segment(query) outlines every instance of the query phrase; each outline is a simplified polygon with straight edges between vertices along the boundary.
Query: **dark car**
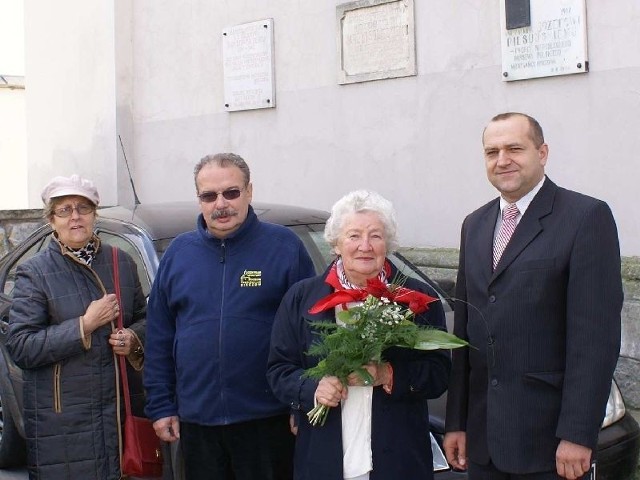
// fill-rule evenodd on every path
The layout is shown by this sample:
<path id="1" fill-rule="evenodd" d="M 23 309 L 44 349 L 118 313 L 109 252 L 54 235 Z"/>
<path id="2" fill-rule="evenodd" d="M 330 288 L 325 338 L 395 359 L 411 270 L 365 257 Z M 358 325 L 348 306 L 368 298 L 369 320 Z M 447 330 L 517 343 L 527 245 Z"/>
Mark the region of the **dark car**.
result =
<path id="1" fill-rule="evenodd" d="M 126 251 L 136 260 L 144 292 L 148 295 L 162 255 L 168 245 L 176 235 L 193 229 L 198 211 L 196 202 L 176 203 L 138 206 L 132 210 L 119 207 L 100 209 L 97 229 L 102 240 Z M 17 265 L 42 250 L 49 241 L 50 227 L 44 226 L 37 230 L 15 249 L 0 260 L 0 469 L 23 464 L 25 457 L 24 433 L 22 413 L 22 373 L 11 360 L 4 346 L 8 327 L 8 319 Z M 620 393 L 614 381 L 607 407 L 607 414 L 599 437 L 598 450 L 598 479 L 623 480 L 631 478 L 637 464 L 640 447 L 640 429 L 634 419 L 627 413 Z M 301 238 L 309 252 L 319 273 L 323 271 L 331 260 L 331 252 L 323 237 L 324 224 L 329 215 L 322 211 L 268 204 L 254 203 L 254 209 L 262 220 L 287 226 Z M 441 449 L 444 428 L 445 396 L 430 402 L 431 441 L 437 480 L 466 479 L 466 474 L 450 470 Z M 431 285 L 440 292 L 450 328 L 452 320 L 452 308 L 439 286 L 425 275 L 399 253 L 390 257 L 400 270 Z M 173 448 L 174 464 L 180 461 Z M 183 477 L 177 467 L 176 478 Z"/>

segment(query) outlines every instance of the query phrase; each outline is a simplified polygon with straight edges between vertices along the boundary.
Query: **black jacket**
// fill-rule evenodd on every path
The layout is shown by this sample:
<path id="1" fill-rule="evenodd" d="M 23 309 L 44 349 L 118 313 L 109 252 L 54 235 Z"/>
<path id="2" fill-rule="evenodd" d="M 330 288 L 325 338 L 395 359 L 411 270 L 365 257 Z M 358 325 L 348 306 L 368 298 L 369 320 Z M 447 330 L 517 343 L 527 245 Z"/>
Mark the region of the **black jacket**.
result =
<path id="1" fill-rule="evenodd" d="M 491 459 L 496 467 L 505 472 L 523 474 L 556 470 L 555 454 L 560 438 L 595 449 L 600 425 L 602 421 L 620 346 L 620 316 L 623 299 L 617 231 L 610 209 L 604 202 L 558 187 L 547 178 L 521 219 L 496 268 L 492 272 L 492 242 L 500 202 L 496 199 L 470 214 L 463 223 L 456 298 L 454 334 L 466 339 L 476 348 L 454 351 L 451 383 L 448 397 L 446 431 L 467 431 L 467 456 L 476 463 L 485 464 Z"/>
<path id="2" fill-rule="evenodd" d="M 296 441 L 294 475 L 295 480 L 342 480 L 343 455 L 340 407 L 332 408 L 324 426 L 311 426 L 305 414 L 314 407 L 314 395 L 319 381 L 301 376 L 303 371 L 316 365 L 319 360 L 305 354 L 317 337 L 309 323 L 316 321 L 335 321 L 334 308 L 312 316 L 307 310 L 319 300 L 334 290 L 323 281 L 327 274 L 302 281 L 292 287 L 284 298 L 276 315 L 272 338 L 268 369 L 268 378 L 275 395 L 282 401 L 299 411 L 299 428 Z M 383 354 L 392 365 L 394 378 L 391 396 L 380 387 L 373 388 L 372 421 L 372 438 L 373 470 L 370 474 L 371 480 L 397 478 L 427 480 L 433 478 L 433 470 L 429 431 L 427 398 L 437 398 L 446 390 L 450 365 L 449 351 L 421 351 L 392 347 Z M 429 310 L 415 319 L 416 323 L 427 324 L 445 329 L 445 318 L 442 306 L 438 301 L 429 305 Z M 428 285 L 408 278 L 404 286 L 438 297 Z M 395 278 L 395 268 L 389 278 Z"/>

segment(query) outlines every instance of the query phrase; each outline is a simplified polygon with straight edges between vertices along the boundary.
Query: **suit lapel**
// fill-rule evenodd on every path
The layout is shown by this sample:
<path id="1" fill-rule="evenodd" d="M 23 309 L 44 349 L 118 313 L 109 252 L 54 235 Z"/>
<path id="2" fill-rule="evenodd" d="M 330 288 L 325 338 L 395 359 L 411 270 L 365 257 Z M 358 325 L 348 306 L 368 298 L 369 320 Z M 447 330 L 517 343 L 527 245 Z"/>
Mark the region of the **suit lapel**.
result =
<path id="1" fill-rule="evenodd" d="M 491 278 L 491 282 L 500 275 L 518 256 L 540 233 L 543 229 L 540 220 L 551 212 L 553 208 L 553 203 L 557 187 L 548 177 L 539 192 L 536 195 L 523 216 L 515 230 L 501 257 Z"/>

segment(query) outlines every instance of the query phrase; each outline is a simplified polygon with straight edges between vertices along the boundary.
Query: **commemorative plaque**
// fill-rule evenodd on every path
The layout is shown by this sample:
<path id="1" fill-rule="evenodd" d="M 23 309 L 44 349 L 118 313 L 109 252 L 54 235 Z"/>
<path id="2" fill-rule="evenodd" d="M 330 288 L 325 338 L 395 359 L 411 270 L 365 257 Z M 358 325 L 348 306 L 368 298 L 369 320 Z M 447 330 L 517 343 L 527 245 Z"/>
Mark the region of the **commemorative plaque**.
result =
<path id="1" fill-rule="evenodd" d="M 273 19 L 267 19 L 225 28 L 222 33 L 223 38 L 224 106 L 227 111 L 232 111 L 267 108 L 275 107 L 274 67 L 273 46 Z"/>
<path id="2" fill-rule="evenodd" d="M 588 72 L 587 43 L 587 28 L 585 0 L 529 0 L 530 25 L 518 28 L 508 28 L 506 19 L 508 16 L 505 10 L 510 5 L 501 0 L 502 54 L 502 79 L 508 81 Z"/>
<path id="3" fill-rule="evenodd" d="M 336 13 L 337 23 L 338 79 L 340 84 L 416 75 L 414 16 L 414 7 L 413 0 L 362 0 L 354 2 L 338 5 Z"/>

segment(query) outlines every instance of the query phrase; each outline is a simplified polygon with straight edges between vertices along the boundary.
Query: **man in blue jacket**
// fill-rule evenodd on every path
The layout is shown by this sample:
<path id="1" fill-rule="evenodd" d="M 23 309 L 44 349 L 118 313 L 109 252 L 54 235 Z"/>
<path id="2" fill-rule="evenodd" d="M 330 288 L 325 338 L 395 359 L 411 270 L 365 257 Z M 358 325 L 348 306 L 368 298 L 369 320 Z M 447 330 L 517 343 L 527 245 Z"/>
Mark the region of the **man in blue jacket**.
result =
<path id="1" fill-rule="evenodd" d="M 146 413 L 153 422 L 156 433 L 163 441 L 172 442 L 180 438 L 187 479 L 285 480 L 292 477 L 292 458 L 294 439 L 289 430 L 288 409 L 273 396 L 266 379 L 266 369 L 272 323 L 280 301 L 290 286 L 300 280 L 315 275 L 313 263 L 299 238 L 287 228 L 259 221 L 251 206 L 252 192 L 249 167 L 240 156 L 230 153 L 205 156 L 195 167 L 195 181 L 201 212 L 198 217 L 196 230 L 178 236 L 171 244 L 162 258 L 148 303 L 144 382 L 147 393 Z"/>

